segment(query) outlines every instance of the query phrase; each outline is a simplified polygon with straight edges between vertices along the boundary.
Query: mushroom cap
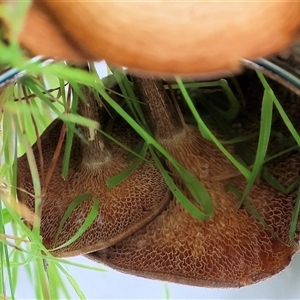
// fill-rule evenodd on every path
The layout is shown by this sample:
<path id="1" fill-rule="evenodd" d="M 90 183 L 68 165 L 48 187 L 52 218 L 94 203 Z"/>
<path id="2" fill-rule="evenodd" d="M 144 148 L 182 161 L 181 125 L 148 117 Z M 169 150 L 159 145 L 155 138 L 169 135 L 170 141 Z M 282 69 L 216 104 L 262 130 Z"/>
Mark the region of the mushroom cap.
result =
<path id="1" fill-rule="evenodd" d="M 219 181 L 213 182 L 208 180 L 212 176 L 233 172 L 234 168 L 220 151 L 213 143 L 202 138 L 197 128 L 187 127 L 185 133 L 177 137 L 175 144 L 170 141 L 163 143 L 166 148 L 181 164 L 198 177 L 209 192 L 215 207 L 215 212 L 212 217 L 204 221 L 197 220 L 192 216 L 174 199 L 158 217 L 145 227 L 128 238 L 108 248 L 87 255 L 87 257 L 107 265 L 123 272 L 144 277 L 191 285 L 211 287 L 238 287 L 252 284 L 276 274 L 288 265 L 292 256 L 299 248 L 297 240 L 290 242 L 288 236 L 289 228 L 296 197 L 295 193 L 286 196 L 264 183 L 254 186 L 249 194 L 248 199 L 272 230 L 267 228 L 248 211 L 244 208 L 236 210 L 237 197 L 231 192 L 225 191 L 225 183 L 233 183 L 241 193 L 247 183 L 241 176 L 223 182 Z M 193 201 L 191 196 L 182 182 L 177 178 L 178 185 L 188 198 Z"/>
<path id="2" fill-rule="evenodd" d="M 86 231 L 70 245 L 51 252 L 55 256 L 73 256 L 104 248 L 117 242 L 128 236 L 151 221 L 163 209 L 170 199 L 170 194 L 161 175 L 152 162 L 148 163 L 144 162 L 125 180 L 117 186 L 111 189 L 107 187 L 106 182 L 109 178 L 120 173 L 131 165 L 132 161 L 128 161 L 128 152 L 121 147 L 111 142 L 107 143 L 110 154 L 105 161 L 101 161 L 95 166 L 87 166 L 83 164 L 82 147 L 79 138 L 75 137 L 73 142 L 68 175 L 64 180 L 61 174 L 64 152 L 61 151 L 57 164 L 46 192 L 42 197 L 41 218 L 41 234 L 45 247 L 50 250 L 66 242 L 73 237 L 83 223 L 91 209 L 94 196 L 99 200 L 99 209 L 97 217 Z M 44 166 L 44 177 L 48 171 L 61 131 L 62 121 L 55 120 L 41 137 Z M 18 187 L 34 195 L 32 179 L 26 155 L 18 159 Z M 122 124 L 114 129 L 114 137 L 133 149 L 140 140 L 134 132 Z M 93 195 L 76 207 L 66 221 L 59 236 L 55 239 L 60 223 L 68 207 L 75 198 L 86 193 Z M 35 199 L 29 194 L 18 190 L 18 200 L 24 204 L 33 212 L 35 205 Z M 33 149 L 39 172 L 42 172 L 39 163 L 39 154 L 36 144 Z"/>
<path id="3" fill-rule="evenodd" d="M 299 250 L 299 235 L 290 241 L 289 231 L 298 191 L 293 191 L 287 195 L 277 190 L 262 180 L 253 185 L 247 197 L 248 202 L 261 218 L 244 207 L 237 210 L 238 196 L 231 190 L 226 188 L 229 184 L 234 186 L 240 194 L 244 192 L 247 182 L 242 175 L 237 176 L 237 170 L 214 143 L 203 138 L 198 128 L 184 124 L 179 125 L 174 116 L 175 110 L 160 82 L 149 79 L 132 79 L 143 104 L 154 134 L 167 151 L 184 167 L 199 179 L 211 196 L 215 208 L 214 215 L 209 219 L 202 221 L 196 219 L 191 215 L 174 199 L 160 215 L 143 229 L 119 243 L 108 248 L 89 254 L 88 257 L 121 271 L 145 277 L 193 285 L 212 287 L 239 287 L 255 283 L 277 273 L 286 267 L 294 253 Z M 295 155 L 282 156 L 279 160 L 268 162 L 267 166 L 273 175 L 278 175 L 279 182 L 283 185 L 289 185 L 299 177 L 300 153 Z M 190 200 L 197 204 L 174 168 L 170 165 L 171 170 L 180 189 Z M 279 117 L 273 125 L 283 126 Z M 253 125 L 250 121 L 247 126 L 253 129 Z M 291 168 L 286 173 L 286 164 Z M 227 148 L 233 153 L 234 147 Z"/>
<path id="4" fill-rule="evenodd" d="M 269 1 L 261 2 L 218 2 L 208 1 L 204 2 L 140 1 L 132 3 L 119 1 L 97 1 L 86 3 L 86 1 L 34 1 L 20 36 L 21 43 L 33 53 L 52 57 L 56 57 L 75 61 L 82 60 L 95 60 L 104 59 L 113 64 L 128 67 L 132 70 L 155 74 L 166 74 L 189 75 L 218 72 L 228 70 L 239 70 L 239 58 L 255 58 L 259 56 L 267 56 L 284 49 L 299 36 L 299 22 L 300 2 L 274 2 Z"/>

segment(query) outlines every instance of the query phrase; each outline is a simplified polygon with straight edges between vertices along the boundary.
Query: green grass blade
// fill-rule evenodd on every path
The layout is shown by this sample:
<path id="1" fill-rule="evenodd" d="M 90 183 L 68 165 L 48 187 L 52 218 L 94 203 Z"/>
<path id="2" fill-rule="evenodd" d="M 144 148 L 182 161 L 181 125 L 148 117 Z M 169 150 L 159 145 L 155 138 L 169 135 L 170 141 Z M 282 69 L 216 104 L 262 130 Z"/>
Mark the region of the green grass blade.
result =
<path id="1" fill-rule="evenodd" d="M 284 244 L 286 244 L 274 231 L 267 223 L 264 219 L 258 212 L 254 206 L 246 199 L 244 202 L 244 205 L 248 210 L 267 230 L 278 240 Z M 225 191 L 231 191 L 241 202 L 242 195 L 240 192 L 235 186 L 231 184 L 227 184 L 225 187 Z"/>
<path id="2" fill-rule="evenodd" d="M 265 166 L 262 170 L 261 175 L 269 184 L 281 192 L 285 194 L 288 194 L 298 186 L 300 182 L 300 177 L 295 180 L 290 186 L 286 187 L 285 187 L 281 184 L 278 181 L 269 171 Z"/>
<path id="3" fill-rule="evenodd" d="M 164 283 L 164 288 L 165 300 L 170 300 L 171 299 L 170 296 L 170 289 L 167 283 Z"/>
<path id="4" fill-rule="evenodd" d="M 231 123 L 236 118 L 239 113 L 241 109 L 241 106 L 238 100 L 232 91 L 229 85 L 228 84 L 227 80 L 223 79 L 220 80 L 220 85 L 223 89 L 225 93 L 227 96 L 230 106 L 229 111 L 228 109 L 225 113 L 223 110 L 223 114 L 227 122 Z"/>
<path id="5" fill-rule="evenodd" d="M 293 125 L 290 120 L 280 103 L 275 95 L 273 97 L 274 106 L 275 105 L 282 119 L 294 138 L 300 148 L 300 137 L 297 131 Z M 256 71 L 258 76 L 262 83 L 266 91 L 267 90 L 272 91 L 272 90 L 262 73 L 260 71 Z"/>
<path id="6" fill-rule="evenodd" d="M 297 225 L 299 224 L 299 220 L 300 204 L 300 184 L 299 186 L 298 192 L 297 196 L 294 210 L 293 211 L 292 218 L 289 231 L 289 237 L 291 241 L 293 241 L 295 240 L 295 236 L 297 229 Z"/>
<path id="7" fill-rule="evenodd" d="M 22 81 L 24 85 L 28 86 L 41 100 L 43 100 L 60 119 L 67 123 L 69 122 L 76 123 L 80 125 L 89 127 L 97 129 L 99 126 L 98 122 L 91 120 L 74 113 L 70 113 L 66 114 L 60 112 L 60 111 L 51 101 L 52 96 L 47 94 L 47 90 L 45 90 L 42 86 L 38 84 L 30 78 L 26 77 Z"/>
<path id="8" fill-rule="evenodd" d="M 14 300 L 14 295 L 13 280 L 11 270 L 10 260 L 9 258 L 7 244 L 1 241 L 0 242 L 0 256 L 1 264 L 0 280 L 1 284 L 0 293 L 6 296 L 7 292 L 6 290 L 5 273 L 5 269 L 7 274 L 9 286 L 11 294 L 11 296 Z M 0 231 L 4 236 L 5 234 L 5 229 L 3 221 L 2 210 L 2 203 L 0 200 Z"/>
<path id="9" fill-rule="evenodd" d="M 83 292 L 81 290 L 79 285 L 78 284 L 70 274 L 59 264 L 57 264 L 57 266 L 60 270 L 66 277 L 69 282 L 70 282 L 71 286 L 72 286 L 79 297 L 80 299 L 84 300 L 86 299 Z"/>
<path id="10" fill-rule="evenodd" d="M 48 268 L 49 280 L 52 292 L 52 299 L 61 299 L 62 297 L 65 299 L 71 299 L 68 289 L 64 281 L 60 275 L 57 265 L 60 262 L 54 261 L 53 261 L 49 263 Z M 60 294 L 62 293 L 63 295 Z"/>
<path id="11" fill-rule="evenodd" d="M 193 104 L 191 99 L 186 90 L 181 80 L 182 79 L 176 78 L 177 83 L 191 111 L 197 122 L 200 131 L 204 138 L 206 138 L 214 142 L 217 146 L 232 163 L 241 173 L 247 180 L 249 178 L 251 173 L 247 168 L 234 158 L 234 157 L 219 141 L 208 128 L 203 121 Z"/>
<path id="12" fill-rule="evenodd" d="M 38 278 L 39 281 L 37 282 L 36 287 L 36 293 L 40 298 L 38 299 L 51 299 L 50 294 L 49 286 L 46 272 L 45 271 L 44 266 L 43 259 L 39 258 L 35 260 L 36 266 L 36 270 Z"/>
<path id="13" fill-rule="evenodd" d="M 126 100 L 129 108 L 133 115 L 135 120 L 137 120 L 141 122 L 140 116 L 135 108 L 134 103 L 138 101 L 132 89 L 132 85 L 127 78 L 126 74 L 120 70 L 116 69 L 112 69 L 112 72 L 121 90 L 123 96 Z"/>
<path id="14" fill-rule="evenodd" d="M 202 203 L 207 201 L 211 202 L 211 204 L 206 206 L 208 210 L 206 213 L 207 216 L 210 216 L 211 212 L 212 201 L 210 196 L 207 193 L 204 200 L 202 200 L 199 192 L 196 187 L 197 185 L 201 186 L 200 191 L 203 187 L 198 179 L 192 174 L 181 166 L 158 142 L 143 128 L 130 116 L 125 112 L 125 110 L 109 97 L 109 95 L 101 90 L 99 90 L 99 93 L 102 93 L 102 97 L 106 100 L 117 113 L 122 116 L 129 125 L 133 127 L 133 128 L 149 145 L 153 145 L 176 169 L 183 180 L 186 181 L 187 177 L 187 186 L 190 191 L 197 202 L 202 204 Z M 191 210 L 195 215 L 195 206 Z"/>
<path id="15" fill-rule="evenodd" d="M 55 244 L 61 232 L 66 221 L 76 207 L 82 203 L 86 200 L 91 198 L 95 201 L 94 202 L 89 213 L 84 222 L 74 236 L 69 240 L 60 246 L 53 249 L 51 250 L 57 250 L 65 247 L 69 245 L 82 236 L 85 231 L 86 231 L 96 218 L 98 214 L 99 206 L 99 199 L 98 199 L 92 196 L 94 195 L 88 194 L 83 194 L 74 199 L 70 205 L 68 207 L 60 223 L 55 239 Z"/>
<path id="16" fill-rule="evenodd" d="M 8 210 L 6 209 L 8 208 L 2 208 L 1 212 L 2 214 L 2 221 L 4 225 L 5 225 L 12 222 L 13 220 L 13 219 Z"/>
<path id="17" fill-rule="evenodd" d="M 74 136 L 75 128 L 75 123 L 68 123 L 67 126 L 67 130 L 66 141 L 65 145 L 63 163 L 62 170 L 62 174 L 63 178 L 66 178 L 69 170 L 69 165 L 72 147 L 73 140 Z M 78 94 L 76 93 L 74 93 L 71 106 L 71 113 L 75 114 L 77 112 L 78 102 Z"/>
<path id="18" fill-rule="evenodd" d="M 196 194 L 197 192 L 197 201 L 204 209 L 205 213 L 201 211 L 193 204 L 190 201 L 179 189 L 175 184 L 173 180 L 161 163 L 151 147 L 149 149 L 152 156 L 166 183 L 169 188 L 180 204 L 192 215 L 200 220 L 204 220 L 210 217 L 213 213 L 213 205 L 211 199 L 206 190 L 201 183 L 197 179 L 196 186 L 192 186 L 192 190 L 197 189 Z M 191 185 L 196 184 L 193 177 L 189 184 Z"/>
<path id="19" fill-rule="evenodd" d="M 247 184 L 243 193 L 243 195 L 238 205 L 239 207 L 242 205 L 250 191 L 251 188 L 260 174 L 266 155 L 269 142 L 271 129 L 272 121 L 273 101 L 274 95 L 273 91 L 265 90 L 262 102 L 261 113 L 261 121 L 259 137 L 256 156 L 251 174 L 248 179 Z"/>
<path id="20" fill-rule="evenodd" d="M 61 259 L 59 259 L 59 261 L 60 263 L 69 265 L 90 270 L 100 272 L 107 272 L 107 270 L 103 268 L 94 266 L 92 265 L 88 265 L 79 263 L 72 261 Z M 53 259 L 55 259 L 54 257 Z"/>
<path id="21" fill-rule="evenodd" d="M 120 184 L 123 181 L 135 171 L 143 161 L 143 159 L 139 158 L 137 158 L 129 167 L 115 176 L 112 177 L 108 179 L 106 183 L 107 183 L 108 188 L 113 188 Z M 145 143 L 144 144 L 139 155 L 144 158 L 148 149 L 148 145 L 149 144 Z"/>
<path id="22" fill-rule="evenodd" d="M 38 235 L 39 234 L 40 216 L 40 208 L 42 199 L 41 196 L 41 186 L 39 178 L 39 176 L 35 159 L 32 148 L 27 138 L 26 134 L 21 132 L 20 128 L 17 128 L 18 135 L 21 142 L 25 147 L 29 165 L 30 170 L 32 178 L 35 195 L 35 214 L 34 227 L 33 231 L 34 229 Z"/>

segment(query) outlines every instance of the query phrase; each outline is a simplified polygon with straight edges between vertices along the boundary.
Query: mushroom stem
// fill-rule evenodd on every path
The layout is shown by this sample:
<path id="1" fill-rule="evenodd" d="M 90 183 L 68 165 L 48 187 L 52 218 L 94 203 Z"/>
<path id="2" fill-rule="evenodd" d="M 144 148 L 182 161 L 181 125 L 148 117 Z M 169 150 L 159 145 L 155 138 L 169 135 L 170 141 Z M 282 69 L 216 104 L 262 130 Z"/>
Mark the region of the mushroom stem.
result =
<path id="1" fill-rule="evenodd" d="M 146 115 L 149 118 L 150 126 L 154 133 L 156 138 L 161 141 L 171 139 L 179 132 L 183 130 L 183 125 L 176 110 L 172 104 L 170 99 L 165 89 L 161 80 L 157 80 L 153 78 L 142 78 L 132 77 L 135 89 L 135 90 L 140 100 L 142 98 L 145 105 Z"/>
<path id="2" fill-rule="evenodd" d="M 88 142 L 82 141 L 83 165 L 90 167 L 96 167 L 108 161 L 110 156 L 110 152 L 105 145 L 103 136 L 97 129 L 90 127 L 80 126 L 80 130 L 83 135 Z M 92 92 L 89 88 L 85 87 L 81 89 L 83 94 L 85 98 L 84 101 L 81 98 L 78 104 L 78 111 L 81 116 L 91 119 L 98 122 L 100 119 L 98 113 L 98 106 L 96 100 L 93 96 Z M 101 128 L 101 124 L 99 124 L 99 128 Z"/>

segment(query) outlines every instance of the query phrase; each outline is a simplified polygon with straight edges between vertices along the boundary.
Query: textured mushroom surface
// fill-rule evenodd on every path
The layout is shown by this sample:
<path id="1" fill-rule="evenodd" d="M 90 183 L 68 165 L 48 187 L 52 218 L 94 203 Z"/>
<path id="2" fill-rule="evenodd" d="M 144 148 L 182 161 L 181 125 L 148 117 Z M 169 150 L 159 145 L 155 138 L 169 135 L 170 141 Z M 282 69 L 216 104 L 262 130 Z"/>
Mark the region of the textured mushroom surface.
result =
<path id="1" fill-rule="evenodd" d="M 128 160 L 128 151 L 112 142 L 105 140 L 106 153 L 90 153 L 84 151 L 83 145 L 79 138 L 75 137 L 73 142 L 68 175 L 64 180 L 61 174 L 64 152 L 62 147 L 57 164 L 48 187 L 42 198 L 41 217 L 41 235 L 43 239 L 43 243 L 48 249 L 52 249 L 63 244 L 73 237 L 83 223 L 91 209 L 95 198 L 99 199 L 99 209 L 97 217 L 87 230 L 76 240 L 68 246 L 51 253 L 56 256 L 68 256 L 77 255 L 104 248 L 115 243 L 128 236 L 152 220 L 163 209 L 170 199 L 169 192 L 160 173 L 152 163 L 142 163 L 129 177 L 114 188 L 108 188 L 106 182 L 110 178 L 127 169 L 133 161 Z M 41 137 L 42 145 L 42 152 L 44 163 L 44 173 L 42 177 L 38 148 L 35 144 L 33 148 L 38 169 L 40 173 L 40 178 L 45 177 L 50 165 L 58 141 L 62 126 L 62 121 L 55 120 Z M 18 200 L 24 204 L 33 212 L 35 204 L 33 185 L 26 155 L 18 159 L 18 187 L 26 191 L 18 190 Z M 140 141 L 136 134 L 122 122 L 114 127 L 112 135 L 130 148 L 134 149 Z M 69 205 L 79 196 L 87 193 L 92 195 L 74 209 L 64 225 L 56 241 L 55 239 L 60 223 Z M 94 157 L 85 157 L 92 154 Z"/>
<path id="2" fill-rule="evenodd" d="M 237 171 L 233 166 L 215 145 L 201 136 L 197 128 L 183 124 L 180 128 L 178 121 L 172 117 L 175 113 L 160 84 L 146 79 L 139 79 L 134 81 L 141 86 L 140 94 L 144 98 L 155 135 L 166 149 L 187 169 L 193 173 L 203 184 L 207 188 L 215 206 L 215 211 L 212 217 L 204 221 L 197 220 L 193 217 L 174 199 L 164 211 L 151 223 L 130 237 L 106 249 L 89 254 L 87 257 L 105 264 L 120 271 L 140 276 L 192 285 L 212 287 L 238 287 L 252 284 L 278 273 L 288 265 L 293 254 L 299 250 L 298 235 L 293 241 L 289 241 L 289 229 L 297 193 L 295 192 L 285 195 L 262 181 L 253 186 L 247 198 L 249 202 L 264 220 L 266 226 L 244 207 L 237 209 L 237 198 L 235 194 L 225 188 L 227 184 L 232 184 L 242 193 L 247 181 L 241 176 L 235 177 L 221 181 L 212 179 L 228 174 L 233 174 Z M 300 157 L 298 155 L 288 159 L 284 157 L 273 165 L 267 165 L 274 174 L 280 174 L 279 181 L 285 184 L 297 179 L 298 175 Z M 183 192 L 193 201 L 191 196 L 180 178 L 176 178 L 176 182 Z M 154 119 L 163 122 L 166 126 L 155 126 Z M 289 174 L 283 172 L 287 163 L 291 166 Z M 146 84 L 152 90 L 142 89 Z"/>

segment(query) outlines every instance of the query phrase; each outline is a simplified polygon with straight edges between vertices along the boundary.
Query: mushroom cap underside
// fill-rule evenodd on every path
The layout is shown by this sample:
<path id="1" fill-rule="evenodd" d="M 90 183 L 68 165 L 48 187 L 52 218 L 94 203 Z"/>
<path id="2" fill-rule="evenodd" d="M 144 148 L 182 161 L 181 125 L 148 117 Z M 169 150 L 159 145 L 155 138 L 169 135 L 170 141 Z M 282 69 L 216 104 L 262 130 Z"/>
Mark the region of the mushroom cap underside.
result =
<path id="1" fill-rule="evenodd" d="M 99 202 L 99 210 L 97 216 L 85 233 L 67 247 L 51 252 L 56 256 L 68 256 L 81 254 L 106 247 L 126 237 L 152 220 L 164 207 L 170 199 L 170 195 L 162 177 L 153 162 L 141 164 L 129 177 L 114 188 L 108 188 L 106 182 L 110 178 L 127 169 L 133 162 L 128 160 L 128 152 L 112 143 L 108 144 L 112 157 L 105 162 L 101 162 L 94 168 L 88 167 L 81 164 L 82 159 L 81 144 L 77 137 L 73 142 L 68 176 L 63 180 L 61 173 L 63 158 L 63 150 L 60 155 L 46 192 L 42 197 L 41 232 L 44 244 L 48 249 L 52 249 L 66 242 L 77 232 L 91 210 L 95 200 Z M 34 194 L 32 179 L 26 155 L 18 159 L 18 186 L 27 192 L 18 191 L 18 200 L 33 212 L 35 203 L 34 199 L 29 193 Z M 62 121 L 55 120 L 41 137 L 44 163 L 44 178 L 48 170 L 55 150 L 62 125 Z M 83 202 L 74 209 L 66 221 L 60 234 L 56 236 L 61 221 L 68 207 L 72 201 L 82 194 L 91 194 Z M 134 132 L 127 131 L 127 145 L 132 146 L 140 141 Z M 41 167 L 39 163 L 38 149 L 34 145 L 34 153 L 41 179 Z M 120 139 L 124 142 L 124 134 Z M 123 133 L 124 129 L 119 130 Z"/>

